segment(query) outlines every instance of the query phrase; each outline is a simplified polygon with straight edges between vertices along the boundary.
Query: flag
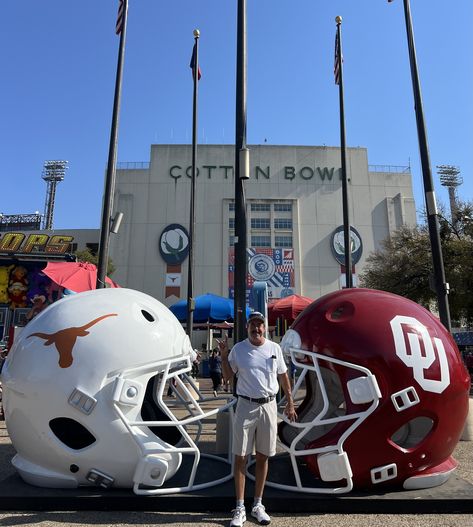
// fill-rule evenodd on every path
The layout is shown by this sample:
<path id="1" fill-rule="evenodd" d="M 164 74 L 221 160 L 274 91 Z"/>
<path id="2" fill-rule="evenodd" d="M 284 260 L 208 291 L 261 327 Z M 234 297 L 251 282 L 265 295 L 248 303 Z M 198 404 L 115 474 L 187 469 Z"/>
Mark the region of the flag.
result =
<path id="1" fill-rule="evenodd" d="M 124 0 L 119 0 L 119 4 L 115 31 L 118 36 L 121 32 L 122 32 L 124 19 Z"/>
<path id="2" fill-rule="evenodd" d="M 340 71 L 339 50 L 339 39 L 338 30 L 335 37 L 335 48 L 334 69 L 334 76 L 335 84 L 339 85 L 340 83 Z"/>
<path id="3" fill-rule="evenodd" d="M 192 71 L 193 76 L 194 76 L 194 72 L 196 59 L 196 49 L 197 43 L 195 43 L 193 47 L 193 50 L 191 59 L 190 63 L 190 67 Z M 199 81 L 201 78 L 201 70 L 199 65 L 198 67 L 198 70 L 197 77 Z"/>

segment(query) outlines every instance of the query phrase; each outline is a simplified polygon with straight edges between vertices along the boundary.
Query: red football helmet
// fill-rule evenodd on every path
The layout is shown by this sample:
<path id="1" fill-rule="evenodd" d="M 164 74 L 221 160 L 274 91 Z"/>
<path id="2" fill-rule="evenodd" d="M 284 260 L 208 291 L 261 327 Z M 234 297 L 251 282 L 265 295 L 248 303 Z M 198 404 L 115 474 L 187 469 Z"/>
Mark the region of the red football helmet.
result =
<path id="1" fill-rule="evenodd" d="M 279 488 L 321 493 L 344 493 L 354 489 L 392 485 L 410 489 L 433 487 L 444 483 L 458 464 L 451 455 L 461 435 L 468 411 L 470 379 L 453 339 L 437 318 L 424 308 L 409 300 L 387 292 L 365 289 L 347 289 L 323 296 L 303 311 L 286 334 L 281 344 L 300 374 L 293 390 L 295 400 L 299 394 L 298 421 L 290 424 L 282 414 L 279 429 L 279 437 L 283 448 L 289 455 L 294 475 L 294 485 L 267 482 Z"/>

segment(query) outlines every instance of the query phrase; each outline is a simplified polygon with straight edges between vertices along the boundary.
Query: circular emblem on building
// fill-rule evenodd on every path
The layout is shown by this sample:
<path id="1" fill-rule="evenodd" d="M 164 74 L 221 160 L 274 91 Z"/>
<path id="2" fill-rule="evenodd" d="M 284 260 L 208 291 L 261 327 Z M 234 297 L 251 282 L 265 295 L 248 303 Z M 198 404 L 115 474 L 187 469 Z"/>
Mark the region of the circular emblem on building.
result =
<path id="1" fill-rule="evenodd" d="M 187 230 L 182 226 L 178 224 L 169 224 L 162 232 L 159 239 L 159 251 L 164 261 L 169 264 L 179 264 L 183 262 L 187 256 L 189 251 L 189 238 Z"/>
<path id="2" fill-rule="evenodd" d="M 333 232 L 331 244 L 332 252 L 337 262 L 344 266 L 345 263 L 344 236 L 344 226 L 340 226 Z M 350 226 L 351 257 L 352 261 L 352 265 L 355 265 L 361 258 L 363 247 L 361 237 L 356 229 Z"/>
<path id="3" fill-rule="evenodd" d="M 269 256 L 265 254 L 257 254 L 250 258 L 248 265 L 250 275 L 256 280 L 266 281 L 270 279 L 275 273 L 276 267 L 274 260 Z"/>

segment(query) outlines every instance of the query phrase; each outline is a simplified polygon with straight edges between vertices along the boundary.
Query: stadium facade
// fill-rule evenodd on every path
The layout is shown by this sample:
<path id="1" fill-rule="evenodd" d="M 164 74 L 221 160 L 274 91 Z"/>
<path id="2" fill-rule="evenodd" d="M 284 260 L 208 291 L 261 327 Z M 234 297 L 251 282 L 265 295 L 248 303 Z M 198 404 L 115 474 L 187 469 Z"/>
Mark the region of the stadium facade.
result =
<path id="1" fill-rule="evenodd" d="M 255 281 L 266 281 L 270 298 L 278 298 L 295 293 L 315 298 L 344 286 L 343 223 L 340 149 L 335 147 L 250 145 L 250 179 L 245 182 L 247 217 L 248 292 Z M 150 161 L 143 163 L 122 163 L 118 165 L 114 209 L 125 214 L 119 232 L 111 238 L 110 255 L 116 267 L 114 278 L 121 285 L 146 292 L 169 305 L 187 296 L 187 278 L 192 160 L 192 145 L 151 145 Z M 234 166 L 235 150 L 233 145 L 198 145 L 195 203 L 194 260 L 194 296 L 208 292 L 233 296 L 234 250 Z M 416 212 L 409 167 L 369 167 L 366 148 L 348 148 L 347 160 L 349 211 L 352 234 L 352 257 L 355 281 L 371 252 L 381 247 L 381 242 L 403 225 L 416 225 Z"/>

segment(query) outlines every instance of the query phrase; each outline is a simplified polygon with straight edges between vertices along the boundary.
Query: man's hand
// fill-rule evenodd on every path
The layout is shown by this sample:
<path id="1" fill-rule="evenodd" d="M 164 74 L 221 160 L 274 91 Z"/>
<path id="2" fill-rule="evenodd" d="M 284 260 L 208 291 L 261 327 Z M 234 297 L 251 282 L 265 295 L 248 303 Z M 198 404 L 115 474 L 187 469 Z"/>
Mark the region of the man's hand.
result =
<path id="1" fill-rule="evenodd" d="M 220 352 L 222 356 L 223 357 L 227 358 L 228 356 L 229 351 L 228 346 L 228 338 L 225 334 L 225 336 L 223 340 L 216 339 L 218 346 Z"/>
<path id="2" fill-rule="evenodd" d="M 292 423 L 297 420 L 297 415 L 294 404 L 289 378 L 286 371 L 285 373 L 279 375 L 279 380 L 285 395 L 287 402 L 284 411 L 284 413 Z"/>
<path id="3" fill-rule="evenodd" d="M 296 413 L 293 400 L 291 399 L 287 401 L 284 411 L 284 413 L 288 418 L 291 422 L 293 422 L 297 420 L 297 413 Z"/>

